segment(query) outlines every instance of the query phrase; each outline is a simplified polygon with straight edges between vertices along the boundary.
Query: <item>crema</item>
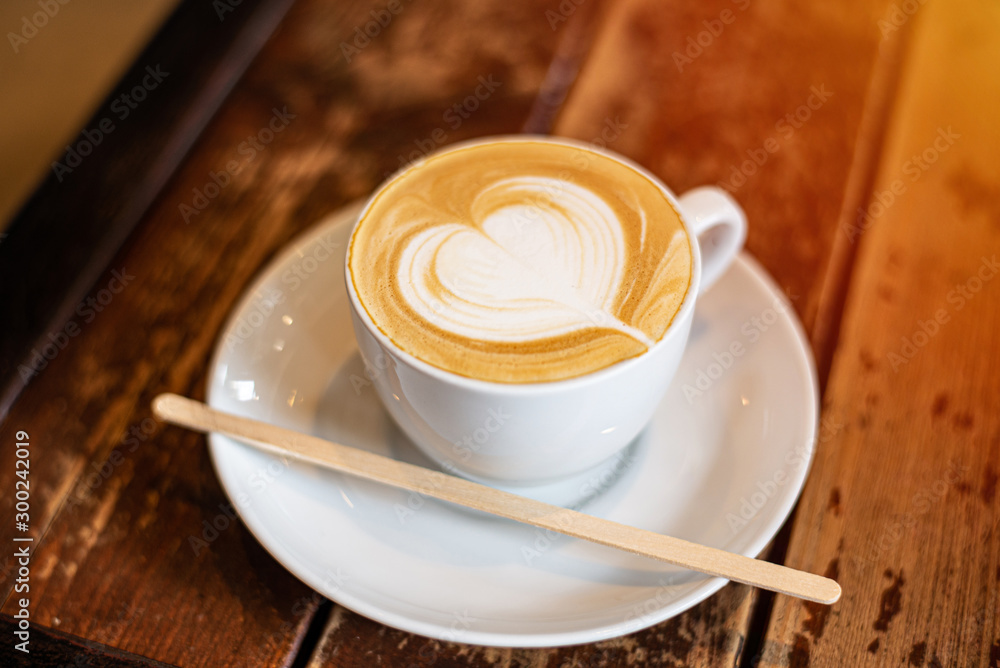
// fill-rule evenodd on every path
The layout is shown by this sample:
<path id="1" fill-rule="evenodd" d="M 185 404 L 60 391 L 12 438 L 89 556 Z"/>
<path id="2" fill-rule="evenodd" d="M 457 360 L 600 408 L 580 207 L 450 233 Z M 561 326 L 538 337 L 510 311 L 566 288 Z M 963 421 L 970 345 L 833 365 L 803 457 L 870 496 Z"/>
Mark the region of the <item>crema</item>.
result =
<path id="1" fill-rule="evenodd" d="M 664 336 L 692 284 L 692 246 L 677 211 L 660 187 L 643 174 L 610 157 L 579 146 L 522 140 L 504 140 L 439 153 L 398 173 L 370 202 L 350 239 L 348 273 L 363 308 L 379 330 L 404 351 L 429 364 L 462 376 L 503 383 L 547 382 L 582 376 L 644 353 Z"/>

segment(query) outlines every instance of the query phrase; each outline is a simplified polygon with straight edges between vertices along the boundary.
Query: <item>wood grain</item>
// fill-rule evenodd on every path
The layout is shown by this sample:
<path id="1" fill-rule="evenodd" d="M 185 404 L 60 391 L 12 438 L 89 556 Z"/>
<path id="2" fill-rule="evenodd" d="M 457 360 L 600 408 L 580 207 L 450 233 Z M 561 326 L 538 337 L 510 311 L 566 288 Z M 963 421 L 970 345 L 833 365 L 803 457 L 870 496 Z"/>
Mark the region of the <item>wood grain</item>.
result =
<path id="1" fill-rule="evenodd" d="M 70 145 L 75 149 L 59 156 L 47 178 L 21 210 L 0 239 L 0 314 L 5 324 L 5 334 L 0 340 L 0 419 L 5 416 L 15 398 L 47 362 L 45 355 L 67 335 L 62 327 L 77 314 L 77 308 L 105 272 L 110 261 L 172 175 L 287 9 L 290 0 L 245 0 L 238 11 L 220 11 L 210 3 L 186 2 L 180 5 Z M 131 92 L 143 82 L 141 96 Z M 190 48 L 191 42 L 201 46 L 196 52 Z"/>
<path id="2" fill-rule="evenodd" d="M 348 200 L 365 194 L 410 151 L 475 135 L 517 131 L 528 114 L 552 56 L 545 11 L 558 3 L 405 3 L 403 11 L 348 63 L 339 43 L 352 41 L 380 4 L 373 2 L 334 3 L 304 0 L 295 6 L 195 147 L 190 157 L 96 285 L 107 290 L 116 270 L 129 283 L 91 317 L 73 316 L 80 330 L 15 403 L 0 430 L 0 443 L 11 444 L 15 430 L 27 430 L 32 440 L 32 531 L 39 542 L 33 555 L 32 622 L 167 663 L 184 666 L 289 665 L 322 599 L 281 569 L 235 518 L 211 468 L 203 437 L 164 429 L 150 415 L 147 402 L 162 389 L 201 395 L 210 353 L 226 315 L 251 278 L 290 238 Z M 13 497 L 0 496 L 0 542 L 9 545 L 14 525 Z M 13 449 L 0 448 L 0 488 L 13 489 Z M 13 611 L 11 562 L 0 555 L 4 611 Z M 235 160 L 239 170 L 213 198 L 207 184 Z M 480 104 L 456 125 L 446 111 L 476 101 Z M 498 83 L 486 100 L 474 96 L 489 76 Z M 262 133 L 276 116 L 289 121 L 278 134 Z M 186 220 L 181 204 L 198 208 Z"/>
<path id="3" fill-rule="evenodd" d="M 367 666 L 377 659 L 387 666 L 465 668 L 481 666 L 565 668 L 635 666 L 672 666 L 733 665 L 733 658 L 739 655 L 745 629 L 738 624 L 749 615 L 750 601 L 744 585 L 728 585 L 699 606 L 682 615 L 642 632 L 591 644 L 572 647 L 540 649 L 481 647 L 417 636 L 389 628 L 340 607 L 334 609 L 320 643 L 308 664 L 309 668 Z"/>
<path id="4" fill-rule="evenodd" d="M 787 564 L 838 574 L 845 590 L 841 604 L 829 610 L 777 600 L 761 665 L 824 665 L 1000 666 L 1000 498 L 996 492 L 1000 463 L 1000 396 L 997 392 L 1000 340 L 1000 210 L 996 184 L 1000 179 L 1000 133 L 987 110 L 1000 106 L 1000 83 L 995 74 L 1000 58 L 1000 11 L 993 3 L 965 0 L 954 3 L 926 3 L 910 20 L 913 30 L 905 71 L 873 193 L 862 213 L 839 232 L 861 246 L 827 396 L 827 414 L 838 432 L 816 460 L 794 524 Z"/>
<path id="5" fill-rule="evenodd" d="M 104 668 L 173 668 L 166 664 L 118 650 L 95 640 L 88 640 L 42 627 L 33 627 L 31 631 L 31 638 L 28 646 L 30 651 L 26 654 L 14 648 L 13 643 L 7 642 L 0 644 L 0 662 L 5 668 L 45 666 L 100 666 Z M 18 621 L 8 615 L 0 615 L 0 633 L 5 639 L 14 637 L 14 632 L 19 629 Z"/>
<path id="6" fill-rule="evenodd" d="M 998 538 L 997 283 L 984 284 L 959 310 L 948 294 L 979 271 L 980 258 L 998 248 L 998 140 L 988 110 L 996 108 L 996 8 L 986 2 L 926 3 L 913 18 L 897 14 L 905 34 L 915 29 L 877 183 L 869 182 L 898 68 L 895 42 L 882 43 L 879 24 L 899 2 L 798 5 L 770 0 L 673 4 L 642 0 L 608 3 L 403 1 L 404 11 L 357 53 L 342 50 L 382 4 L 300 0 L 168 187 L 94 286 L 110 286 L 112 270 L 136 276 L 93 320 L 73 319 L 82 330 L 17 401 L 0 430 L 0 444 L 25 428 L 33 440 L 32 533 L 41 539 L 33 559 L 34 623 L 176 665 L 334 665 L 786 665 L 1000 665 Z M 810 331 L 822 371 L 838 346 L 824 418 L 827 432 L 792 529 L 787 563 L 843 579 L 846 599 L 829 611 L 773 600 L 732 584 L 686 613 L 640 633 L 579 648 L 491 650 L 407 635 L 325 604 L 277 565 L 229 514 L 199 437 L 162 429 L 145 408 L 164 389 L 199 396 L 210 351 L 224 317 L 253 274 L 291 237 L 349 199 L 363 195 L 410 156 L 470 136 L 527 129 L 543 132 L 554 117 L 556 133 L 608 144 L 652 169 L 679 192 L 702 183 L 726 183 L 750 215 L 750 248 L 785 288 Z M 908 157 L 928 147 L 942 124 L 963 136 L 853 243 L 843 229 L 899 176 Z M 250 160 L 238 150 L 286 106 L 295 119 Z M 182 211 L 232 159 L 242 166 L 231 182 L 186 221 Z M 949 320 L 895 372 L 889 362 L 942 307 Z M 456 126 L 444 115 L 492 75 L 503 84 Z M 208 523 L 230 524 L 197 556 L 187 541 Z M 10 543 L 13 513 L 10 496 L 0 496 L 0 543 Z M 0 590 L 10 613 L 11 561 L 0 554 Z M 12 454 L 0 447 L 0 487 L 12 488 Z M 806 104 L 808 117 L 790 132 L 778 124 Z M 807 109 L 814 85 L 833 93 L 818 108 Z M 298 655 L 310 632 L 322 633 L 315 653 Z M 45 249 L 30 246 L 10 264 L 33 262 Z M 847 317 L 841 322 L 839 302 L 851 278 Z M 570 19 L 551 26 L 548 10 Z M 747 164 L 765 148 L 765 164 Z"/>

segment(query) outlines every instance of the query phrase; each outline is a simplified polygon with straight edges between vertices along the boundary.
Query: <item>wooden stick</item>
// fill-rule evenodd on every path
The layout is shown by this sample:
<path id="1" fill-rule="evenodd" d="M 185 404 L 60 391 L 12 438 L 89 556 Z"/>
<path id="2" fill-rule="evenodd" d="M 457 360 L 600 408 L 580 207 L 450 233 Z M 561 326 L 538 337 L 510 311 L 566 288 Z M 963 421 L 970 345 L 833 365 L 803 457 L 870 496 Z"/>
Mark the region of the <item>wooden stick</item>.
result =
<path id="1" fill-rule="evenodd" d="M 215 410 L 204 404 L 175 394 L 161 394 L 152 401 L 153 412 L 163 420 L 198 431 L 220 433 L 245 441 L 262 450 L 471 508 L 697 571 L 823 604 L 832 604 L 840 598 L 842 588 L 834 581 L 824 577 L 625 525 L 523 497 L 460 478 L 258 421 Z"/>

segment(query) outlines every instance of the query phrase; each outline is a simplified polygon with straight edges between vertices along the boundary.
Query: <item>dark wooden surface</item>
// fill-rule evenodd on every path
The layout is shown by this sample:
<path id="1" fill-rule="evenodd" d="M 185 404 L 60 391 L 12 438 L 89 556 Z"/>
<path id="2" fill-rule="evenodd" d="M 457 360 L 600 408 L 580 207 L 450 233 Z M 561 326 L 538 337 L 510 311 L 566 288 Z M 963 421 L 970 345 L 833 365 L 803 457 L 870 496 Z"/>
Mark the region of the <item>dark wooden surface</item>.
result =
<path id="1" fill-rule="evenodd" d="M 402 1 L 403 11 L 356 53 L 342 48 L 384 3 L 298 0 L 238 84 L 93 286 L 92 297 L 119 273 L 135 277 L 91 321 L 70 313 L 80 331 L 16 399 L 0 430 L 0 546 L 13 544 L 14 433 L 25 429 L 32 442 L 32 624 L 54 655 L 113 652 L 118 665 L 236 666 L 251 665 L 367 666 L 870 665 L 1000 666 L 1000 498 L 996 495 L 1000 433 L 996 387 L 1000 288 L 987 281 L 961 311 L 948 302 L 949 291 L 977 271 L 981 257 L 1000 251 L 1000 139 L 989 110 L 998 108 L 998 10 L 984 0 L 922 6 L 910 15 L 888 0 L 811 6 L 761 0 L 666 4 L 655 1 Z M 690 611 L 650 629 L 598 644 L 556 649 L 490 649 L 438 642 L 385 627 L 323 600 L 276 564 L 237 521 L 197 555 L 187 540 L 225 511 L 226 501 L 209 463 L 203 438 L 152 421 L 148 400 L 166 389 L 201 398 L 209 356 L 222 323 L 249 280 L 289 239 L 350 199 L 363 196 L 414 152 L 469 137 L 526 130 L 600 141 L 649 167 L 679 192 L 702 183 L 723 183 L 748 211 L 749 246 L 791 298 L 812 339 L 825 394 L 818 456 L 798 510 L 772 545 L 768 558 L 841 578 L 844 601 L 826 609 L 732 584 Z M 963 137 L 871 226 L 858 221 L 942 127 L 953 125 Z M 939 308 L 950 308 L 951 321 L 895 373 L 888 357 Z M 13 563 L 0 552 L 2 657 L 13 656 L 7 633 L 16 605 Z M 239 174 L 195 215 L 182 207 L 231 159 L 244 162 Z M 484 76 L 502 85 L 456 128 L 443 113 L 475 89 Z M 290 120 L 251 161 L 238 151 L 242 141 L 266 125 L 277 109 Z M 57 250 L 39 244 L 11 262 L 58 262 Z M 86 203 L 86 193 L 58 200 L 67 209 Z"/>
<path id="2" fill-rule="evenodd" d="M 50 174 L 12 222 L 0 244 L 0 310 L 6 317 L 3 337 L 0 341 L 0 419 L 4 416 L 22 389 L 48 364 L 48 345 L 64 346 L 58 334 L 93 288 L 115 253 L 150 206 L 291 4 L 291 0 L 242 0 L 239 11 L 220 11 L 209 3 L 183 2 L 86 124 L 82 133 L 54 163 Z"/>
<path id="3" fill-rule="evenodd" d="M 993 74 L 1000 63 L 1000 12 L 980 2 L 928 3 L 915 19 L 899 93 L 891 114 L 864 225 L 846 231 L 860 246 L 827 395 L 826 417 L 838 430 L 819 453 L 800 504 L 788 552 L 789 566 L 837 574 L 846 594 L 839 605 L 829 610 L 778 598 L 771 617 L 762 665 L 816 665 L 1000 666 L 1000 415 L 1000 190 L 1000 135 L 986 110 L 1000 103 L 1000 80 Z"/>

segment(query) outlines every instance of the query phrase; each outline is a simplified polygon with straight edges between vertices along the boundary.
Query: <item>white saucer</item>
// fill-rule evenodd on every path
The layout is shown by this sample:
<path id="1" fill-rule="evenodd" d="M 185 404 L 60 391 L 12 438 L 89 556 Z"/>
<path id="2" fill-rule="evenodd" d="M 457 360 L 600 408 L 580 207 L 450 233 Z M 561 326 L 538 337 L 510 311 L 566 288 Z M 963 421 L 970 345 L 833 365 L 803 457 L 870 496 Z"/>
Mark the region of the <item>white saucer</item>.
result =
<path id="1" fill-rule="evenodd" d="M 393 627 L 445 640 L 499 646 L 554 646 L 598 641 L 648 627 L 690 608 L 724 586 L 725 581 L 457 507 L 387 487 L 277 459 L 227 438 L 212 434 L 209 449 L 222 484 L 247 526 L 268 551 L 297 577 L 343 606 Z M 613 520 L 756 557 L 777 532 L 795 503 L 811 462 L 817 426 L 818 392 L 810 349 L 794 313 L 765 271 L 745 253 L 699 304 L 688 348 L 674 383 L 650 425 L 617 466 L 619 475 L 580 482 L 584 511 Z M 354 210 L 342 211 L 305 233 L 268 265 L 236 308 L 217 345 L 207 395 L 211 406 L 430 466 L 384 414 L 357 354 L 344 287 L 343 254 Z"/>

